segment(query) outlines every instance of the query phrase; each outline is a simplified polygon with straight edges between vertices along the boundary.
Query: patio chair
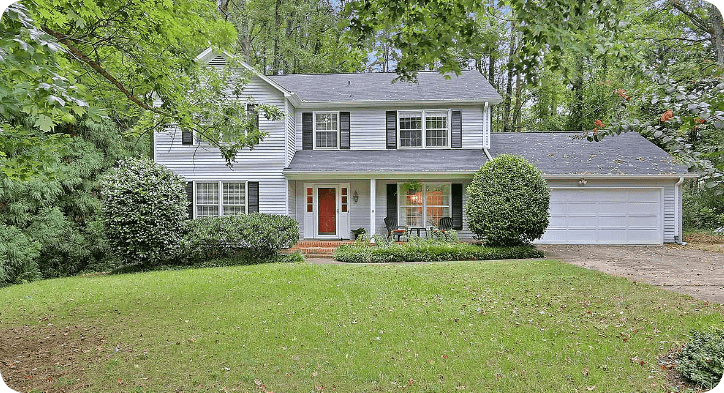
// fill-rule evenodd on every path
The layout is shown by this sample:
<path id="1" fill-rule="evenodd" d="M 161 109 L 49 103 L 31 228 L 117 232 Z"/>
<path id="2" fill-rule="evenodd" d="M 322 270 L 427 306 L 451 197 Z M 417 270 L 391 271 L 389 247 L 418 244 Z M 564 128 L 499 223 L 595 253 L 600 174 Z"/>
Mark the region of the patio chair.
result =
<path id="1" fill-rule="evenodd" d="M 401 236 L 404 236 L 406 233 L 405 229 L 398 226 L 396 218 L 392 217 L 385 217 L 384 222 L 385 226 L 387 230 L 387 236 L 388 238 L 397 236 L 397 241 L 400 241 Z"/>
<path id="2" fill-rule="evenodd" d="M 453 225 L 453 219 L 450 217 L 443 217 L 439 220 L 439 224 L 438 227 L 440 231 L 444 233 L 452 229 Z"/>

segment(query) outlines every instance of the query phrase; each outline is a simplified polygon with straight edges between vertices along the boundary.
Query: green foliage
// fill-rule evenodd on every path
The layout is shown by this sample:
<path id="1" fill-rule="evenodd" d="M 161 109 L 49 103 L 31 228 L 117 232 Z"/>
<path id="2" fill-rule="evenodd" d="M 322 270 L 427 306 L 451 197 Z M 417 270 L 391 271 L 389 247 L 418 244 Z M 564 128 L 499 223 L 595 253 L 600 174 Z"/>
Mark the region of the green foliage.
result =
<path id="1" fill-rule="evenodd" d="M 147 159 L 130 158 L 119 162 L 118 168 L 111 171 L 102 177 L 102 215 L 107 237 L 112 250 L 123 262 L 129 264 L 138 263 L 144 266 L 152 266 L 171 260 L 177 256 L 184 231 L 184 225 L 187 214 L 187 203 L 184 179 L 166 168 Z"/>
<path id="2" fill-rule="evenodd" d="M 456 55 L 456 50 L 472 48 L 480 43 L 478 19 L 497 11 L 495 2 L 484 2 L 473 0 L 441 1 L 367 0 L 347 2 L 346 11 L 350 18 L 350 34 L 360 46 L 378 40 L 383 40 L 401 54 L 395 71 L 405 80 L 415 79 L 416 71 L 432 67 L 444 73 L 460 73 L 462 63 Z M 592 53 L 595 45 L 609 47 L 608 53 L 615 56 L 624 55 L 611 40 L 619 24 L 617 13 L 622 8 L 623 0 L 553 0 L 532 3 L 524 0 L 508 0 L 505 8 L 510 11 L 509 20 L 514 20 L 525 44 L 520 46 L 515 59 L 516 69 L 528 71 L 536 67 L 544 50 L 561 51 L 565 49 L 582 55 Z M 589 34 L 598 31 L 604 31 L 610 34 Z M 394 34 L 380 34 L 380 30 Z"/>
<path id="3" fill-rule="evenodd" d="M 488 247 L 451 241 L 447 239 L 429 239 L 413 237 L 409 242 L 400 244 L 376 238 L 374 245 L 364 242 L 357 242 L 352 245 L 342 245 L 335 251 L 334 259 L 342 262 L 357 263 L 419 262 L 436 261 L 490 260 L 532 258 L 543 257 L 543 253 L 531 246 L 501 247 Z"/>
<path id="4" fill-rule="evenodd" d="M 496 246 L 505 246 L 525 244 L 541 237 L 549 224 L 548 213 L 550 194 L 548 187 L 539 170 L 520 157 L 504 154 L 484 164 L 476 174 L 467 189 L 467 201 L 465 207 L 465 212 L 470 230 L 483 240 L 486 244 Z"/>
<path id="5" fill-rule="evenodd" d="M 685 231 L 690 230 L 714 230 L 724 226 L 724 206 L 721 195 L 717 195 L 714 189 L 686 187 L 683 193 L 683 222 L 682 224 Z"/>
<path id="6" fill-rule="evenodd" d="M 143 139 L 138 145 L 120 136 L 121 132 L 106 121 L 97 124 L 89 120 L 83 120 L 78 124 L 65 130 L 68 141 L 63 154 L 55 158 L 54 163 L 48 161 L 48 172 L 37 173 L 28 180 L 21 180 L 8 177 L 0 177 L 0 224 L 13 226 L 41 247 L 36 261 L 44 278 L 72 275 L 82 271 L 97 269 L 104 270 L 113 264 L 102 224 L 99 220 L 100 209 L 98 176 L 109 168 L 120 158 L 130 154 L 139 154 Z"/>
<path id="7" fill-rule="evenodd" d="M 299 240 L 299 226 L 295 219 L 286 216 L 257 213 L 252 213 L 247 215 L 212 217 L 206 217 L 192 220 L 187 223 L 187 233 L 182 242 L 183 257 L 189 261 L 194 262 L 237 255 L 252 260 L 258 260 L 272 257 L 278 250 L 292 246 Z"/>
<path id="8" fill-rule="evenodd" d="M 707 332 L 697 331 L 692 331 L 689 335 L 689 341 L 682 349 L 677 360 L 676 369 L 687 379 L 704 389 L 711 389 L 718 385 L 722 379 L 724 374 L 724 330 L 720 329 L 713 329 Z"/>
<path id="9" fill-rule="evenodd" d="M 240 2 L 230 2 L 227 10 L 228 20 L 234 24 L 239 34 L 238 38 L 237 52 L 249 63 L 266 75 L 305 73 L 337 73 L 361 71 L 367 59 L 367 52 L 353 48 L 344 35 L 344 18 L 340 13 L 339 7 L 332 2 L 312 0 L 255 0 Z"/>
<path id="10" fill-rule="evenodd" d="M 0 286 L 8 284 L 17 284 L 36 280 L 40 278 L 41 276 L 36 260 L 39 255 L 40 246 L 41 245 L 26 236 L 17 227 L 0 224 Z"/>

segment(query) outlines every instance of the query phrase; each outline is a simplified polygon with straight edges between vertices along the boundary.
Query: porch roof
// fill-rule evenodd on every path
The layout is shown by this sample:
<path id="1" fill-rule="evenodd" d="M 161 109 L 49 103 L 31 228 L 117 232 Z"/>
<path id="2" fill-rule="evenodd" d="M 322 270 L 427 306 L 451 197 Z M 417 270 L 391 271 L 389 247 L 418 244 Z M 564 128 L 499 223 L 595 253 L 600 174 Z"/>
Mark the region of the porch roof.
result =
<path id="1" fill-rule="evenodd" d="M 341 175 L 412 174 L 465 174 L 471 176 L 486 162 L 485 151 L 478 149 L 437 149 L 433 150 L 398 149 L 394 150 L 335 150 L 331 151 L 309 150 L 297 151 L 289 166 L 283 172 L 288 175 L 300 174 Z"/>

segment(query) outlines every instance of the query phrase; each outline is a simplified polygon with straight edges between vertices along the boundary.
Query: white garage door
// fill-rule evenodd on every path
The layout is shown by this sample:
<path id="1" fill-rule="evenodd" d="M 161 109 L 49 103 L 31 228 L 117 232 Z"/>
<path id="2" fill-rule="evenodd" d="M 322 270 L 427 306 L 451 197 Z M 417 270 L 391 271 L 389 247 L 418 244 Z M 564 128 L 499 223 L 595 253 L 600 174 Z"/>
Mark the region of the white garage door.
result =
<path id="1" fill-rule="evenodd" d="M 661 188 L 551 188 L 550 213 L 550 225 L 538 243 L 565 244 L 663 244 L 663 193 Z"/>

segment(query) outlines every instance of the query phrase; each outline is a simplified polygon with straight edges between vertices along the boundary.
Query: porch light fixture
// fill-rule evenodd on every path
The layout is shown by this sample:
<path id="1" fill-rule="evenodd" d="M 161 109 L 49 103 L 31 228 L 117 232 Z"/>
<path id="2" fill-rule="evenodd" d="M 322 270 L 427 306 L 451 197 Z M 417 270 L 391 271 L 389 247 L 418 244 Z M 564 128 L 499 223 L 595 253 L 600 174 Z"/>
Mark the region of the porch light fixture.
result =
<path id="1" fill-rule="evenodd" d="M 358 202 L 359 198 L 358 192 L 355 190 L 352 198 L 354 203 L 356 204 Z"/>
<path id="2" fill-rule="evenodd" d="M 585 186 L 587 184 L 587 180 L 585 178 L 581 178 L 578 183 L 579 183 L 580 186 Z"/>

